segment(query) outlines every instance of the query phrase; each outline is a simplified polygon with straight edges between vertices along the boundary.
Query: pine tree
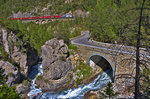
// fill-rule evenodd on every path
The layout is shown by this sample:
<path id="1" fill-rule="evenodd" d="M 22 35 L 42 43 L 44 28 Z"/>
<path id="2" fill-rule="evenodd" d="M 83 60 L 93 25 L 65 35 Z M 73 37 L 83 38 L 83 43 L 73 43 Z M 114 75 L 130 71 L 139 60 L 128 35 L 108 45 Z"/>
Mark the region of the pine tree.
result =
<path id="1" fill-rule="evenodd" d="M 109 99 L 118 95 L 119 93 L 114 92 L 113 88 L 113 84 L 109 82 L 107 86 L 103 92 L 101 91 L 99 92 L 100 96 L 100 99 L 102 98 L 103 99 L 109 98 Z"/>
<path id="2" fill-rule="evenodd" d="M 142 19 L 143 9 L 145 1 L 146 0 L 143 0 L 142 5 L 140 11 L 139 19 L 138 32 L 137 39 L 136 52 L 136 71 L 135 84 L 135 99 L 140 99 L 140 89 L 139 86 L 140 88 L 139 80 L 140 66 L 140 49 L 139 51 L 140 46 L 141 34 L 141 29 Z"/>

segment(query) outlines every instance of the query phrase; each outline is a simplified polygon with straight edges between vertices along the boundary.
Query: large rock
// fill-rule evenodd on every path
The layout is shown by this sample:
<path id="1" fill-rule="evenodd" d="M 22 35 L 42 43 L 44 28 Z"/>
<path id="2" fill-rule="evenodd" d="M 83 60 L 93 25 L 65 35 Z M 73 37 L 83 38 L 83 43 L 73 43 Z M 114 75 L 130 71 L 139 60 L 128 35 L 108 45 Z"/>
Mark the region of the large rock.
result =
<path id="1" fill-rule="evenodd" d="M 2 44 L 4 48 L 7 53 L 8 53 L 9 57 L 10 58 L 16 62 L 20 67 L 21 69 L 21 73 L 25 76 L 27 76 L 29 74 L 31 67 L 37 63 L 38 58 L 38 54 L 36 50 L 30 46 L 30 44 L 23 42 L 22 39 L 18 38 L 15 33 L 11 32 L 13 31 L 8 32 L 8 31 L 2 28 L 0 28 L 0 32 L 1 34 L 0 36 L 1 46 Z"/>
<path id="2" fill-rule="evenodd" d="M 21 94 L 21 97 L 25 98 L 27 93 L 30 91 L 30 87 L 31 85 L 29 81 L 25 80 L 22 82 L 22 83 L 16 86 L 16 91 L 20 96 Z"/>
<path id="3" fill-rule="evenodd" d="M 52 64 L 49 66 L 48 65 L 45 72 L 44 70 L 44 74 L 47 74 L 43 76 L 46 78 L 52 80 L 57 80 L 65 76 L 68 72 L 69 71 L 72 69 L 71 64 L 69 61 L 64 61 L 58 60 L 56 61 Z"/>
<path id="4" fill-rule="evenodd" d="M 51 40 L 50 40 L 45 43 L 46 44 L 42 46 L 42 56 L 43 62 L 42 60 L 42 65 L 44 69 L 48 67 L 53 63 L 58 60 L 63 60 L 63 58 L 66 59 L 69 55 L 69 53 L 68 48 L 66 44 L 65 45 L 63 40 L 58 40 L 55 38 Z"/>
<path id="5" fill-rule="evenodd" d="M 3 29 L 1 29 L 2 36 L 2 40 L 4 47 L 5 51 L 9 54 L 10 53 L 9 50 L 9 44 L 7 39 L 8 35 L 7 31 Z"/>
<path id="6" fill-rule="evenodd" d="M 67 45 L 65 44 L 63 40 L 58 40 L 55 38 L 51 40 L 50 40 L 45 43 L 46 44 L 42 46 L 42 64 L 44 72 L 44 73 L 40 78 L 39 76 L 36 82 L 38 86 L 44 90 L 48 91 L 52 90 L 56 90 L 61 88 L 65 86 L 66 86 L 67 83 L 70 79 L 68 75 L 68 74 L 72 72 L 72 65 L 68 58 L 69 57 L 69 53 Z"/>
<path id="7" fill-rule="evenodd" d="M 22 74 L 26 74 L 28 70 L 27 66 L 26 65 L 27 63 L 26 58 L 27 58 L 25 54 L 22 54 L 22 53 L 18 51 L 19 52 L 14 52 L 11 56 L 14 61 L 15 59 L 15 62 L 19 64 L 21 68 L 21 72 Z"/>
<path id="8" fill-rule="evenodd" d="M 31 47 L 28 48 L 29 50 L 28 49 L 26 53 L 19 52 L 21 51 L 16 49 L 18 48 L 15 46 L 14 47 L 14 51 L 11 56 L 14 61 L 15 59 L 16 64 L 17 62 L 21 68 L 21 73 L 26 76 L 29 74 L 31 67 L 37 63 L 38 57 L 37 51 Z"/>
<path id="9" fill-rule="evenodd" d="M 0 69 L 1 67 L 4 71 L 3 75 L 4 75 L 6 79 L 5 80 L 8 86 L 8 87 L 12 85 L 16 84 L 20 82 L 20 73 L 17 67 L 14 67 L 13 65 L 6 61 L 0 61 Z"/>

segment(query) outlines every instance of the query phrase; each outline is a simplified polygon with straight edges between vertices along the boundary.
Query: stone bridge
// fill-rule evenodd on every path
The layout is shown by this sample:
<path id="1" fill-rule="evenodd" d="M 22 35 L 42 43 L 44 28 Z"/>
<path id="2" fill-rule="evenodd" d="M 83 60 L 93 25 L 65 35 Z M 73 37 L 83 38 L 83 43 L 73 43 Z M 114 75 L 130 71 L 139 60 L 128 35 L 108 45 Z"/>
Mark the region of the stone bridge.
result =
<path id="1" fill-rule="evenodd" d="M 98 42 L 91 40 L 90 41 L 90 36 L 88 32 L 87 30 L 87 32 L 83 32 L 81 36 L 76 38 L 72 39 L 71 43 L 77 45 L 80 53 L 80 56 L 84 58 L 87 62 L 89 65 L 92 60 L 96 65 L 97 65 L 101 67 L 102 69 L 108 73 L 112 80 L 113 81 L 117 81 L 117 79 L 122 78 L 133 78 L 134 80 L 135 70 L 136 56 L 135 54 L 136 48 L 134 47 L 127 46 L 115 44 L 104 43 Z M 147 52 L 145 48 L 140 48 L 141 52 L 140 57 L 141 55 L 141 60 L 145 60 L 147 65 L 149 65 L 150 67 L 150 52 Z"/>

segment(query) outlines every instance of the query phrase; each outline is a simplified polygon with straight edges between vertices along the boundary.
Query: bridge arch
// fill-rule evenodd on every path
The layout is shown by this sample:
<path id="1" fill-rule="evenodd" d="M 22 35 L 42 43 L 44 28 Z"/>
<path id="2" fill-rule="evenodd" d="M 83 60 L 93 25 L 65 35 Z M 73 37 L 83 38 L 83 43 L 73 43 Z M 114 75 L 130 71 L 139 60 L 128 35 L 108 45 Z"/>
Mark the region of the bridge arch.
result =
<path id="1" fill-rule="evenodd" d="M 41 21 L 38 20 L 36 20 L 35 23 L 37 24 Z"/>
<path id="2" fill-rule="evenodd" d="M 90 65 L 90 60 L 91 60 L 97 65 L 101 67 L 103 71 L 107 73 L 110 77 L 113 82 L 114 80 L 114 71 L 112 62 L 102 54 L 98 53 L 93 53 L 89 55 L 87 61 L 88 65 Z"/>

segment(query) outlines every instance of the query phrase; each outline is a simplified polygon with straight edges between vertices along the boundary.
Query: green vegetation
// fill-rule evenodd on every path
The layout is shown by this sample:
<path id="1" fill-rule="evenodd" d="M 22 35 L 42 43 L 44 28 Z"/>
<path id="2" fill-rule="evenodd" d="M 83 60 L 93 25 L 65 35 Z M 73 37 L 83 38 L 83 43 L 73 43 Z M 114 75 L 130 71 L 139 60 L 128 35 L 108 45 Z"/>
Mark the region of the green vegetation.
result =
<path id="1" fill-rule="evenodd" d="M 9 77 L 13 76 L 13 74 L 11 71 L 9 74 L 8 72 L 8 76 L 11 76 Z"/>
<path id="2" fill-rule="evenodd" d="M 78 47 L 70 43 L 68 46 L 69 49 L 73 49 L 73 50 L 77 51 L 78 48 L 76 48 Z"/>
<path id="3" fill-rule="evenodd" d="M 2 73 L 4 73 L 4 69 L 0 68 L 0 84 L 4 84 L 4 81 L 6 77 L 3 76 L 6 76 Z"/>
<path id="4" fill-rule="evenodd" d="M 115 93 L 113 89 L 113 84 L 109 82 L 107 86 L 102 93 L 102 91 L 99 91 L 100 97 L 98 98 L 103 99 L 109 98 L 110 99 L 118 95 L 120 93 Z"/>
<path id="5" fill-rule="evenodd" d="M 66 57 L 65 56 L 61 56 L 60 59 L 60 60 L 65 61 L 66 61 Z"/>
<path id="6" fill-rule="evenodd" d="M 90 19 L 90 27 L 92 34 L 92 38 L 93 38 L 98 41 L 107 42 L 114 42 L 117 38 L 116 32 L 117 34 L 116 27 L 113 25 L 115 25 L 113 17 L 116 18 L 116 15 L 114 15 L 115 10 L 116 12 L 117 7 L 115 3 L 113 3 L 113 5 L 111 0 L 97 0 L 97 2 L 96 6 L 92 9 L 91 8 Z"/>
<path id="7" fill-rule="evenodd" d="M 49 83 L 49 80 L 48 79 L 44 79 L 45 84 L 46 83 Z"/>
<path id="8" fill-rule="evenodd" d="M 23 71 L 24 71 L 24 67 L 20 67 L 20 70 Z"/>
<path id="9" fill-rule="evenodd" d="M 39 77 L 38 75 L 36 79 L 38 80 L 42 80 L 43 79 L 42 75 L 39 75 Z"/>
<path id="10" fill-rule="evenodd" d="M 28 80 L 23 80 L 22 83 L 24 86 L 28 84 Z"/>
<path id="11" fill-rule="evenodd" d="M 0 86 L 0 99 L 20 99 L 20 97 L 15 91 L 15 87 L 10 87 L 9 89 L 5 83 L 4 85 Z"/>
<path id="12" fill-rule="evenodd" d="M 42 7 L 46 6 L 46 4 L 50 1 L 48 0 L 43 0 L 45 1 L 41 0 L 36 0 L 32 1 L 28 0 L 18 0 L 20 1 L 16 0 L 1 0 L 0 3 L 0 9 L 2 9 L 1 12 L 2 13 L 6 15 L 6 16 L 10 15 L 8 16 L 10 16 L 12 11 L 16 12 L 20 11 L 23 12 L 27 12 L 35 8 L 35 7 L 44 8 Z M 3 11 L 7 11 L 7 13 L 6 12 Z M 5 14 L 7 14 L 9 15 L 7 15 Z"/>
<path id="13" fill-rule="evenodd" d="M 49 81 L 49 80 L 44 78 L 42 77 L 44 76 L 40 75 L 36 77 L 36 80 L 41 81 L 41 80 L 45 82 L 46 83 L 50 82 Z"/>
<path id="14" fill-rule="evenodd" d="M 78 47 L 77 46 L 70 43 L 68 46 L 69 50 L 69 54 L 71 54 L 71 55 L 75 54 L 75 53 L 78 49 Z"/>
<path id="15" fill-rule="evenodd" d="M 7 61 L 11 63 L 15 66 L 18 67 L 18 64 L 16 62 L 9 58 L 8 52 L 7 54 L 2 46 L 0 46 L 0 60 Z"/>
<path id="16" fill-rule="evenodd" d="M 138 28 L 139 16 L 140 9 L 142 2 L 142 0 L 136 1 L 138 0 L 128 0 L 130 1 L 124 0 L 97 0 L 96 6 L 95 7 L 91 7 L 90 11 L 89 22 L 89 29 L 91 32 L 91 37 L 97 41 L 113 43 L 116 41 L 119 43 L 129 45 L 135 46 L 136 42 Z M 144 9 L 143 13 L 142 28 L 141 30 L 142 34 L 142 43 L 141 43 L 143 47 L 149 46 L 150 48 L 150 35 L 149 37 L 150 28 L 148 28 L 149 24 L 150 10 L 146 9 Z M 150 1 L 148 0 L 146 0 L 144 7 L 145 8 L 148 8 L 150 3 Z"/>
<path id="17" fill-rule="evenodd" d="M 93 73 L 94 75 L 94 73 L 93 69 L 89 66 L 85 64 L 81 63 L 80 62 L 79 66 L 75 67 L 77 68 L 73 70 L 75 71 L 73 71 L 77 77 L 76 80 L 76 84 L 79 84 L 83 81 L 89 78 L 89 76 L 90 78 Z"/>
<path id="18" fill-rule="evenodd" d="M 7 54 L 2 46 L 0 46 L 0 59 L 2 59 L 7 60 L 8 56 L 8 54 Z"/>
<path id="19" fill-rule="evenodd" d="M 16 87 L 12 86 L 8 88 L 8 87 L 4 81 L 6 78 L 4 74 L 3 75 L 4 71 L 4 70 L 0 68 L 0 86 L 1 84 L 0 89 L 0 99 L 20 99 L 20 96 L 15 92 L 15 88 Z"/>
<path id="20" fill-rule="evenodd" d="M 77 1 L 73 0 L 72 2 L 64 3 L 66 0 L 55 0 L 55 2 L 53 2 L 52 6 L 49 7 L 49 10 L 53 12 L 50 13 L 55 14 L 64 14 L 70 12 L 68 11 L 72 11 L 72 12 L 78 9 L 80 9 L 84 11 L 87 11 L 89 7 L 89 1 L 87 0 L 79 0 Z M 50 1 L 52 2 L 53 0 Z"/>
<path id="21" fill-rule="evenodd" d="M 149 95 L 150 94 L 150 88 L 149 88 L 150 87 L 150 68 L 146 68 L 142 66 L 143 67 L 143 71 L 141 71 L 141 73 L 140 73 L 140 84 L 141 86 L 140 86 L 141 97 L 142 99 L 147 99 L 148 98 L 148 99 L 150 98 Z M 149 98 L 148 97 L 149 97 Z"/>

